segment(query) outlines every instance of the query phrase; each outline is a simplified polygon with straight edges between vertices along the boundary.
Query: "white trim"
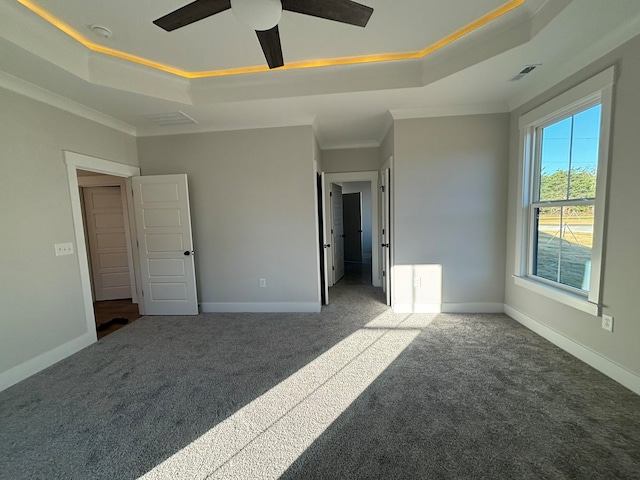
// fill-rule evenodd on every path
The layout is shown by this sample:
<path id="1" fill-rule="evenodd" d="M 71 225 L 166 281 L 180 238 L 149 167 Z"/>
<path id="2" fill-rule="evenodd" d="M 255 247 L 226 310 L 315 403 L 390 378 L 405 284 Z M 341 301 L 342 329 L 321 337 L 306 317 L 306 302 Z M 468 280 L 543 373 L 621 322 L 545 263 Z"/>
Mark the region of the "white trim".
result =
<path id="1" fill-rule="evenodd" d="M 351 143 L 331 144 L 321 144 L 319 140 L 319 143 L 322 151 L 331 150 L 351 149 L 358 148 L 380 148 L 380 143 L 376 141 L 356 142 Z"/>
<path id="2" fill-rule="evenodd" d="M 66 343 L 44 353 L 4 372 L 0 373 L 0 391 L 4 390 L 58 362 L 69 356 L 74 354 L 95 342 L 95 326 L 92 332 L 89 332 Z"/>
<path id="3" fill-rule="evenodd" d="M 564 80 L 622 45 L 636 36 L 640 30 L 640 16 L 629 23 L 611 32 L 606 36 L 602 37 L 595 43 L 569 58 L 562 57 L 560 64 L 548 65 L 539 71 L 547 77 L 538 76 L 535 83 L 529 88 L 514 95 L 509 101 L 509 110 L 512 111 L 537 97 Z"/>
<path id="4" fill-rule="evenodd" d="M 599 310 L 598 305 L 590 302 L 585 298 L 540 282 L 524 277 L 514 275 L 513 278 L 515 285 L 522 287 L 549 298 L 560 303 L 564 304 L 594 316 L 598 316 Z"/>
<path id="5" fill-rule="evenodd" d="M 603 255 L 606 239 L 606 224 L 608 197 L 608 166 L 611 161 L 610 148 L 610 138 L 612 126 L 613 82 L 601 89 L 601 116 L 600 139 L 599 143 L 597 179 L 603 179 L 596 184 L 597 192 L 595 203 L 595 208 L 594 227 L 592 248 L 591 271 L 604 272 Z M 598 275 L 591 275 L 589 289 L 589 301 L 593 303 L 599 303 L 602 296 L 602 272 Z"/>
<path id="6" fill-rule="evenodd" d="M 321 305 L 319 301 L 317 302 L 248 302 L 244 303 L 236 302 L 209 302 L 199 304 L 203 313 L 273 313 L 316 313 L 321 311 Z"/>
<path id="7" fill-rule="evenodd" d="M 76 169 L 84 170 L 116 176 L 124 177 L 139 176 L 141 170 L 137 167 L 98 158 L 79 153 L 64 150 L 64 161 L 67 166 L 72 166 Z"/>
<path id="8" fill-rule="evenodd" d="M 4 72 L 0 72 L 0 87 L 43 103 L 114 129 L 121 132 L 135 137 L 137 132 L 135 127 L 122 121 L 112 117 L 62 96 L 13 76 Z"/>
<path id="9" fill-rule="evenodd" d="M 64 162 L 67 167 L 67 173 L 76 243 L 76 247 L 87 330 L 93 341 L 97 341 L 91 284 L 83 219 L 79 193 L 77 169 L 86 170 L 116 176 L 124 177 L 137 176 L 140 172 L 139 168 L 73 152 L 64 151 Z M 139 282 L 135 284 L 137 298 L 141 298 Z M 134 257 L 134 262 L 137 266 L 137 258 Z M 139 303 L 139 310 L 143 304 Z"/>
<path id="10" fill-rule="evenodd" d="M 515 284 L 592 315 L 599 315 L 603 270 L 602 256 L 604 251 L 608 175 L 609 151 L 613 89 L 616 77 L 616 67 L 611 66 L 524 114 L 519 117 L 520 134 L 519 138 L 520 156 L 519 166 L 518 207 L 516 218 L 515 261 L 513 276 Z M 541 140 L 538 132 L 545 126 L 578 113 L 599 103 L 601 105 L 600 138 L 598 155 L 597 192 L 595 202 L 595 214 L 588 297 L 587 299 L 558 287 L 544 284 L 531 277 L 534 223 L 533 208 L 546 202 L 533 202 L 534 192 L 539 184 Z M 572 202 L 549 202 L 549 205 L 563 205 Z"/>
<path id="11" fill-rule="evenodd" d="M 393 306 L 394 313 L 504 313 L 504 304 L 497 302 L 470 302 L 468 303 L 417 304 L 405 303 L 395 303 Z"/>
<path id="12" fill-rule="evenodd" d="M 519 128 L 524 128 L 545 123 L 556 117 L 562 117 L 583 105 L 586 105 L 600 98 L 602 90 L 614 84 L 615 80 L 615 67 L 611 66 L 605 70 L 584 81 L 565 92 L 553 98 L 521 116 L 519 120 Z"/>
<path id="13" fill-rule="evenodd" d="M 639 395 L 640 395 L 640 377 L 612 360 L 585 346 L 569 338 L 544 324 L 506 304 L 504 305 L 504 311 L 507 315 L 537 334 L 541 336 L 555 345 L 579 359 Z"/>
<path id="14" fill-rule="evenodd" d="M 444 106 L 425 107 L 421 108 L 397 109 L 389 110 L 394 120 L 414 119 L 425 118 L 455 116 L 461 116 L 487 114 L 510 112 L 509 105 L 505 102 L 493 102 L 493 103 L 466 105 Z"/>

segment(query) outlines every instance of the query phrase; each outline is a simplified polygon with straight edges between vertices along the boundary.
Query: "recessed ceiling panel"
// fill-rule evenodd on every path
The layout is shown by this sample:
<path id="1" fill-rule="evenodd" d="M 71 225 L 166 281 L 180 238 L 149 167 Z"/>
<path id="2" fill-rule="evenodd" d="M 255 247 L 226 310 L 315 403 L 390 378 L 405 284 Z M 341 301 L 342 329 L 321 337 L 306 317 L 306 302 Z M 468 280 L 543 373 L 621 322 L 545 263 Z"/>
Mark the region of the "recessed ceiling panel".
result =
<path id="1" fill-rule="evenodd" d="M 191 0 L 111 0 L 107 2 L 100 0 L 19 0 L 26 5 L 34 5 L 90 42 L 164 65 L 189 72 L 197 72 L 258 66 L 264 65 L 265 61 L 255 32 L 237 20 L 230 9 L 168 33 L 151 22 L 156 19 L 187 4 Z M 384 0 L 359 0 L 364 4 L 373 8 L 374 12 L 367 26 L 363 28 L 285 11 L 279 25 L 285 63 L 368 56 L 382 54 L 418 52 L 434 44 L 503 6 L 521 4 L 519 0 L 406 0 L 399 2 Z M 525 4 L 510 11 L 506 17 L 493 20 L 480 28 L 486 29 L 497 28 L 507 20 L 526 16 L 534 3 L 538 6 L 542 0 L 528 0 Z M 95 24 L 107 27 L 112 33 L 111 38 L 105 39 L 89 28 Z"/>

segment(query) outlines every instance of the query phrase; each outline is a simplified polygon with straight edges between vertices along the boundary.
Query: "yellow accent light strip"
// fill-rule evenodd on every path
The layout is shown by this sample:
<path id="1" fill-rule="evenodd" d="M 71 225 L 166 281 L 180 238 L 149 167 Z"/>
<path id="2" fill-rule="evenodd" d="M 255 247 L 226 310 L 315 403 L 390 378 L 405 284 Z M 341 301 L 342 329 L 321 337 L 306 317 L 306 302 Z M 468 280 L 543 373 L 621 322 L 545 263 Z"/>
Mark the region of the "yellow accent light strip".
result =
<path id="1" fill-rule="evenodd" d="M 511 0 L 501 6 L 422 50 L 410 52 L 383 54 L 293 62 L 286 64 L 277 71 L 343 65 L 348 65 L 422 58 L 450 44 L 464 36 L 495 20 L 505 14 L 524 4 L 525 0 Z M 97 44 L 88 40 L 78 32 L 68 25 L 29 0 L 16 0 L 21 4 L 43 19 L 56 27 L 90 50 L 190 79 L 235 75 L 270 71 L 267 65 L 205 71 L 190 72 L 156 62 L 134 55 Z"/>

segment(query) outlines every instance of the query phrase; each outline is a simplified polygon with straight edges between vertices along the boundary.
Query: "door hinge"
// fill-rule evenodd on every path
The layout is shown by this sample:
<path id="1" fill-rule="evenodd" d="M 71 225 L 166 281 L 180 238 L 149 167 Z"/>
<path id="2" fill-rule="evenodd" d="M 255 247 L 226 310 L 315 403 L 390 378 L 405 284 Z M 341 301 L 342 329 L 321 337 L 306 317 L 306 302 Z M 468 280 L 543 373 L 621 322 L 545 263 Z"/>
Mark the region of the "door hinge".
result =
<path id="1" fill-rule="evenodd" d="M 385 186 L 383 185 L 380 187 L 382 192 L 383 194 L 385 191 Z"/>
<path id="2" fill-rule="evenodd" d="M 335 271 L 335 266 L 332 266 L 332 270 Z"/>
<path id="3" fill-rule="evenodd" d="M 382 274 L 382 276 L 385 277 L 386 275 L 386 273 L 383 269 Z"/>
<path id="4" fill-rule="evenodd" d="M 382 229 L 382 235 L 385 235 L 385 229 Z"/>
<path id="5" fill-rule="evenodd" d="M 137 239 L 136 242 L 137 247 L 139 247 L 139 242 Z"/>
<path id="6" fill-rule="evenodd" d="M 144 291 L 145 290 L 141 289 L 141 295 L 144 296 Z"/>
<path id="7" fill-rule="evenodd" d="M 333 228 L 332 230 L 331 228 L 331 234 L 335 233 L 334 232 Z"/>
<path id="8" fill-rule="evenodd" d="M 330 197 L 332 197 L 332 192 L 330 192 Z"/>

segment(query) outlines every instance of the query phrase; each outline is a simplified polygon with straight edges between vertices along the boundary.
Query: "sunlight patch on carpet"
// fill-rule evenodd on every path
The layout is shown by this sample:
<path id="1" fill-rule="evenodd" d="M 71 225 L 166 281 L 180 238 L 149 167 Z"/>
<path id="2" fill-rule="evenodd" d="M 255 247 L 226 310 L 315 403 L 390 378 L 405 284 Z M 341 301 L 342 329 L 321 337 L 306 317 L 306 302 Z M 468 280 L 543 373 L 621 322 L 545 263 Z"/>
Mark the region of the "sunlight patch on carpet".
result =
<path id="1" fill-rule="evenodd" d="M 278 478 L 403 351 L 433 319 L 435 315 L 409 315 L 401 316 L 386 312 L 357 331 L 210 430 L 141 477 L 145 480 L 160 479 L 238 479 L 242 478 L 263 479 Z"/>

